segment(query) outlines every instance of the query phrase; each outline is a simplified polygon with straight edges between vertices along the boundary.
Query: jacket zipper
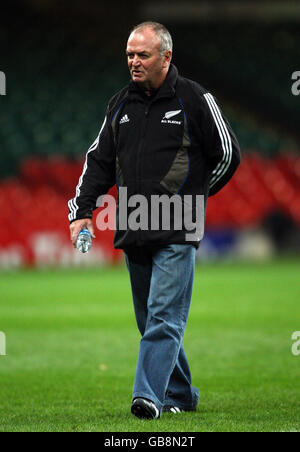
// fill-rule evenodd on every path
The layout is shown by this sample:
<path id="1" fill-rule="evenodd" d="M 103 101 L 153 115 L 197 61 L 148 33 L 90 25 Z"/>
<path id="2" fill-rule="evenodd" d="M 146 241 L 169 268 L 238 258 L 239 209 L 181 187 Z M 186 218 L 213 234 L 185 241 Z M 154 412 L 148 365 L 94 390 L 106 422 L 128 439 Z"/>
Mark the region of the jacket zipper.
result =
<path id="1" fill-rule="evenodd" d="M 145 117 L 143 120 L 141 139 L 141 143 L 140 144 L 137 156 L 137 167 L 136 165 L 137 171 L 136 170 L 137 175 L 137 193 L 140 194 L 141 192 L 142 184 L 141 180 L 142 172 L 142 156 L 144 147 L 146 131 L 147 129 L 149 112 L 151 104 L 149 103 L 150 104 L 146 105 L 145 112 Z M 138 245 L 142 245 L 142 232 L 140 228 L 137 232 L 137 241 Z"/>
<path id="2" fill-rule="evenodd" d="M 141 193 L 142 184 L 141 183 L 142 158 L 142 156 L 145 140 L 146 133 L 148 122 L 148 120 L 150 109 L 152 105 L 163 97 L 161 96 L 147 103 L 146 106 L 144 113 L 145 113 L 145 116 L 142 128 L 141 140 L 141 144 L 140 144 L 137 156 L 137 167 L 136 165 L 137 171 L 136 170 L 137 175 L 137 193 Z M 140 247 L 143 243 L 142 238 L 142 234 L 143 232 L 140 228 L 137 232 L 137 243 Z"/>

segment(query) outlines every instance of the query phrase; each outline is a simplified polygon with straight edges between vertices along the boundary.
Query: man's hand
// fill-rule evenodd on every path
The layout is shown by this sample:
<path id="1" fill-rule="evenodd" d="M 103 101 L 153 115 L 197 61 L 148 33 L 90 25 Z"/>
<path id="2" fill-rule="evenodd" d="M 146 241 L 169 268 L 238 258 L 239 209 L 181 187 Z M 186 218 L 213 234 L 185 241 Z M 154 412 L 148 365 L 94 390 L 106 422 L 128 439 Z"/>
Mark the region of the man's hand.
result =
<path id="1" fill-rule="evenodd" d="M 88 229 L 91 235 L 94 240 L 96 238 L 94 230 L 93 221 L 90 219 L 83 219 L 75 221 L 70 225 L 71 239 L 74 248 L 76 248 L 77 241 L 78 237 L 79 234 L 82 229 Z"/>

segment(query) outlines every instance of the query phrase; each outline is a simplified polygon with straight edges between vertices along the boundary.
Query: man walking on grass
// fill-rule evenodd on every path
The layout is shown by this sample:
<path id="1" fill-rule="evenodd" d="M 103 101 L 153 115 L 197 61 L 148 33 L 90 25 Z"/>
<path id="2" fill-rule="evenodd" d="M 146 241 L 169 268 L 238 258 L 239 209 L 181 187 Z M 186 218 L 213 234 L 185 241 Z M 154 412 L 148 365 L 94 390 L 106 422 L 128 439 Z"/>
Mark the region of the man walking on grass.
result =
<path id="1" fill-rule="evenodd" d="M 105 194 L 116 183 L 118 187 L 117 225 L 114 242 L 115 248 L 123 249 L 130 277 L 136 321 L 141 335 L 141 339 L 134 384 L 131 411 L 138 418 L 158 419 L 164 411 L 179 412 L 196 410 L 200 391 L 192 385 L 191 373 L 182 343 L 188 317 L 192 294 L 196 251 L 202 239 L 207 199 L 223 188 L 233 175 L 240 162 L 240 152 L 237 140 L 212 95 L 197 83 L 179 75 L 176 67 L 171 63 L 173 48 L 172 39 L 168 31 L 163 25 L 153 22 L 145 22 L 134 28 L 129 37 L 126 52 L 132 81 L 111 99 L 108 106 L 106 116 L 98 137 L 88 152 L 83 172 L 76 190 L 76 196 L 69 202 L 71 237 L 74 247 L 80 230 L 88 228 L 94 238 L 93 214 L 100 196 Z M 128 220 L 124 228 L 124 211 Z M 124 192 L 127 196 L 124 210 Z M 139 201 L 140 208 L 135 210 Z"/>

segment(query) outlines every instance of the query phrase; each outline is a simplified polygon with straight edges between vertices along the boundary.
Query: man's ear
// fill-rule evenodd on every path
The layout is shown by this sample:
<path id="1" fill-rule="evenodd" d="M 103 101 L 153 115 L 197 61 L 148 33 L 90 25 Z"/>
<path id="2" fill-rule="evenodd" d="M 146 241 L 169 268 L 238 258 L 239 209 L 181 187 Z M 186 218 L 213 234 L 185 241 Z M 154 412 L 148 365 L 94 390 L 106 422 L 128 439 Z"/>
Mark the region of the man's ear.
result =
<path id="1" fill-rule="evenodd" d="M 172 57 L 172 52 L 173 51 L 169 50 L 165 52 L 164 57 L 164 67 L 166 67 L 171 63 Z"/>

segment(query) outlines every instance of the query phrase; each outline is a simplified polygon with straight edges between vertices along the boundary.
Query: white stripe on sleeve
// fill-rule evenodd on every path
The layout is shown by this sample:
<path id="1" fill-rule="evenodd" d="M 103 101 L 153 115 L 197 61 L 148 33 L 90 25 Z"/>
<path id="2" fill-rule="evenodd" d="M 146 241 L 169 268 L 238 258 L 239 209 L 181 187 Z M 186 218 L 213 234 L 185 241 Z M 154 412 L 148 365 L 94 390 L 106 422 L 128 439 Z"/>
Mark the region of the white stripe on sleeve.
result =
<path id="1" fill-rule="evenodd" d="M 226 173 L 230 166 L 232 159 L 232 144 L 229 132 L 226 125 L 219 108 L 216 103 L 213 97 L 210 93 L 203 95 L 207 102 L 214 120 L 217 127 L 221 142 L 224 154 L 222 159 L 212 173 L 212 177 L 210 181 L 210 188 L 212 188 Z"/>
<path id="2" fill-rule="evenodd" d="M 81 187 L 83 182 L 83 178 L 86 173 L 88 166 L 88 158 L 89 154 L 95 150 L 98 146 L 100 139 L 101 134 L 105 126 L 107 120 L 107 116 L 105 118 L 98 136 L 94 142 L 89 149 L 87 153 L 82 175 L 80 177 L 79 182 L 76 188 L 76 194 L 75 198 L 70 200 L 68 204 L 70 211 L 69 218 L 70 222 L 76 219 L 77 212 L 79 208 L 77 202 L 78 199 L 81 193 Z"/>

